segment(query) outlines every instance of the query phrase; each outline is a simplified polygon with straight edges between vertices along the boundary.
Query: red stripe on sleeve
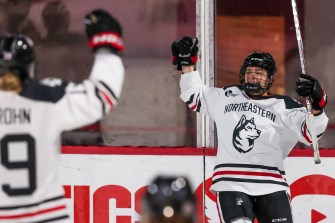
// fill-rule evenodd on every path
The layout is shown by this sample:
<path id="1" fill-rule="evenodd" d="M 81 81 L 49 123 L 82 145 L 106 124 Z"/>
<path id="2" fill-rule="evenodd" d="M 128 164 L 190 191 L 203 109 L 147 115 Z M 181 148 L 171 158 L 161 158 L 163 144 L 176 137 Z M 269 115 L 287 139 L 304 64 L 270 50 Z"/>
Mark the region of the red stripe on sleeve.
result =
<path id="1" fill-rule="evenodd" d="M 198 104 L 199 100 L 199 95 L 198 95 L 196 100 L 196 104 L 190 108 L 193 110 L 194 111 Z"/>
<path id="2" fill-rule="evenodd" d="M 305 122 L 304 127 L 304 131 L 303 135 L 306 140 L 310 143 L 312 143 L 312 140 L 308 137 L 307 132 L 307 126 Z"/>
<path id="3" fill-rule="evenodd" d="M 100 92 L 106 100 L 112 109 L 114 105 L 113 104 L 112 100 L 111 99 L 105 92 L 101 91 Z"/>

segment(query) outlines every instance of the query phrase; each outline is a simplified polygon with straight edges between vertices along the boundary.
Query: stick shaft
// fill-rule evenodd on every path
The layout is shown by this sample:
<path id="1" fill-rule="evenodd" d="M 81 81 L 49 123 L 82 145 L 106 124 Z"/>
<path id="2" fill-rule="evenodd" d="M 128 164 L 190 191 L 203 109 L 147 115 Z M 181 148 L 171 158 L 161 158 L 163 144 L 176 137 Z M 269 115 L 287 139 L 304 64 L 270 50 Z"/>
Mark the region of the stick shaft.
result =
<path id="1" fill-rule="evenodd" d="M 306 67 L 304 51 L 303 43 L 300 29 L 300 25 L 299 20 L 297 7 L 296 0 L 291 0 L 292 7 L 294 20 L 296 34 L 299 52 L 300 61 L 302 73 L 306 75 Z M 314 151 L 314 160 L 316 164 L 317 164 L 321 162 L 320 158 L 318 142 L 316 134 L 315 124 L 314 119 L 314 115 L 312 114 L 312 110 L 311 106 L 310 99 L 306 99 L 307 109 L 308 113 L 307 120 L 310 128 L 312 140 L 312 143 Z"/>
<path id="2" fill-rule="evenodd" d="M 303 74 L 306 74 L 306 65 L 305 60 L 303 43 L 300 29 L 300 25 L 299 20 L 297 7 L 296 0 L 291 0 L 293 12 L 294 22 L 295 27 L 296 35 L 298 46 L 300 59 L 301 69 Z"/>

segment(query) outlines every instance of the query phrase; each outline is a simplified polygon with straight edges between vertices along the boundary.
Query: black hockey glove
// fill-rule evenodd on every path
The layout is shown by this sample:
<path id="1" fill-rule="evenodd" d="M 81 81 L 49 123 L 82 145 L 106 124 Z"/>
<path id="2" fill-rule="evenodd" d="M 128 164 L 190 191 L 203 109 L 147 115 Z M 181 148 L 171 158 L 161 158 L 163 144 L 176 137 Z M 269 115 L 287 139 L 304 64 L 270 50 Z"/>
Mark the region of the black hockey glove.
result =
<path id="1" fill-rule="evenodd" d="M 122 38 L 122 28 L 119 22 L 106 11 L 102 9 L 95 9 L 85 16 L 86 33 L 89 39 L 89 45 L 94 51 L 101 47 L 107 47 L 111 48 L 115 52 L 124 50 L 124 46 Z"/>
<path id="2" fill-rule="evenodd" d="M 172 61 L 173 65 L 177 65 L 177 70 L 182 70 L 182 66 L 187 66 L 194 65 L 197 63 L 198 57 L 198 53 L 199 49 L 198 44 L 198 40 L 197 38 L 193 39 L 190 37 L 186 36 L 173 42 L 171 47 L 172 53 Z"/>
<path id="3" fill-rule="evenodd" d="M 300 78 L 296 83 L 297 89 L 296 88 L 298 95 L 304 97 L 311 97 L 312 109 L 316 110 L 320 110 L 324 108 L 326 106 L 327 102 L 327 96 L 323 89 L 321 88 L 320 84 L 316 79 L 311 76 L 303 74 L 302 75 L 301 73 Z"/>

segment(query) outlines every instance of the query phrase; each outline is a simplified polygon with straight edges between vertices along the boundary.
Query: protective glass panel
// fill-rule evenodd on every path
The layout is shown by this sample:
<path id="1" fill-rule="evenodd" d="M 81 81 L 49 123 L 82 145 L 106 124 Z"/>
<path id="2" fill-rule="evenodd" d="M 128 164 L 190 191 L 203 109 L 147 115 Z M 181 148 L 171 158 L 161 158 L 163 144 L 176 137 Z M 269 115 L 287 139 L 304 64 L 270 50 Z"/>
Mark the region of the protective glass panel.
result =
<path id="1" fill-rule="evenodd" d="M 239 0 L 232 1 L 226 0 L 216 1 L 216 25 L 215 29 L 216 59 L 215 86 L 221 87 L 233 84 L 240 84 L 239 75 L 240 69 L 244 60 L 248 54 L 254 51 L 261 51 L 270 52 L 276 61 L 277 67 L 277 73 L 275 77 L 275 81 L 271 89 L 271 93 L 288 95 L 305 104 L 305 100 L 297 95 L 296 90 L 296 82 L 301 72 L 298 47 L 294 25 L 291 1 L 285 1 L 267 0 L 269 1 Z M 333 147 L 335 142 L 334 137 L 334 108 L 334 92 L 331 87 L 334 82 L 333 68 L 334 64 L 332 61 L 335 55 L 334 46 L 334 38 L 331 38 L 333 30 L 334 22 L 330 15 L 335 6 L 335 2 L 329 1 L 318 2 L 310 0 L 305 1 L 297 0 L 297 4 L 302 35 L 305 51 L 305 56 L 307 67 L 307 73 L 317 78 L 328 94 L 328 105 L 325 110 L 330 119 L 328 128 L 324 136 L 319 142 L 320 148 L 326 148 Z M 308 147 L 303 144 L 298 143 L 297 147 Z"/>
<path id="2" fill-rule="evenodd" d="M 190 112 L 179 97 L 180 92 L 179 85 L 180 72 L 172 66 L 170 48 L 172 41 L 185 35 L 195 36 L 196 28 L 195 15 L 196 1 L 190 0 L 122 0 L 118 1 L 102 0 L 95 1 L 87 0 L 58 0 L 54 1 L 40 0 L 2 0 L 0 4 L 0 32 L 18 32 L 27 34 L 34 40 L 37 57 L 36 66 L 37 72 L 36 77 L 40 79 L 47 77 L 60 78 L 78 83 L 83 80 L 89 75 L 93 62 L 93 56 L 88 46 L 87 38 L 84 32 L 84 15 L 95 8 L 104 8 L 119 20 L 122 25 L 126 50 L 122 57 L 126 71 L 125 82 L 119 103 L 112 113 L 99 123 L 75 131 L 64 133 L 63 144 L 70 145 L 88 144 L 92 145 L 101 144 L 111 145 L 154 146 L 190 146 L 195 145 L 195 115 Z"/>

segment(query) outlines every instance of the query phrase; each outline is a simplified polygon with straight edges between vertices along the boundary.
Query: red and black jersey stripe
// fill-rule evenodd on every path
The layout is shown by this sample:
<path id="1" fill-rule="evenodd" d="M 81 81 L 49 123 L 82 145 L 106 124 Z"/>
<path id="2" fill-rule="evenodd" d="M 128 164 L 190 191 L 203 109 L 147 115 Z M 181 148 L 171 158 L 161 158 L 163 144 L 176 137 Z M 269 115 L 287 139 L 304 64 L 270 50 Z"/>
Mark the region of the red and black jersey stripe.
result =
<path id="1" fill-rule="evenodd" d="M 194 111 L 200 112 L 201 104 L 201 102 L 199 98 L 199 94 L 197 95 L 195 103 L 194 104 L 194 100 L 195 94 L 193 94 L 189 97 L 191 98 L 185 103 Z"/>
<path id="2" fill-rule="evenodd" d="M 25 204 L 13 206 L 0 206 L 0 222 L 8 222 L 6 221 L 14 222 L 18 222 L 22 221 L 27 222 L 28 220 L 32 223 L 53 222 L 69 218 L 69 216 L 66 212 L 66 205 L 62 202 L 63 196 L 59 196 L 48 199 L 42 201 L 29 204 Z"/>
<path id="3" fill-rule="evenodd" d="M 260 165 L 248 164 L 239 164 L 227 163 L 225 164 L 219 164 L 214 168 L 214 172 L 212 177 L 213 179 L 212 183 L 214 184 L 218 182 L 225 181 L 241 182 L 248 183 L 273 184 L 277 184 L 289 187 L 285 178 L 285 171 L 280 170 L 276 167 Z"/>

